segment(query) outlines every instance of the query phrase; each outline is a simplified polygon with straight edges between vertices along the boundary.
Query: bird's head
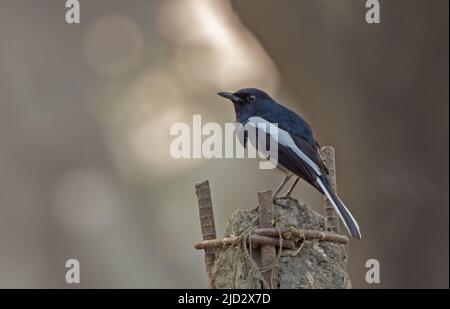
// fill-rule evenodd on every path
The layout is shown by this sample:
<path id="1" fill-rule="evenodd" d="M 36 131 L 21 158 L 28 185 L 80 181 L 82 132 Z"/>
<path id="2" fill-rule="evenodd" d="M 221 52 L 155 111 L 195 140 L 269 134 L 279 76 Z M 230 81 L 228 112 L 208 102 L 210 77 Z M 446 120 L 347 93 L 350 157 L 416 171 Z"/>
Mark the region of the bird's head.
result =
<path id="1" fill-rule="evenodd" d="M 237 91 L 233 93 L 225 92 L 219 92 L 218 95 L 228 99 L 233 102 L 235 106 L 240 106 L 250 104 L 257 104 L 262 101 L 269 99 L 271 99 L 269 95 L 265 92 L 261 90 L 254 88 L 245 88 Z"/>

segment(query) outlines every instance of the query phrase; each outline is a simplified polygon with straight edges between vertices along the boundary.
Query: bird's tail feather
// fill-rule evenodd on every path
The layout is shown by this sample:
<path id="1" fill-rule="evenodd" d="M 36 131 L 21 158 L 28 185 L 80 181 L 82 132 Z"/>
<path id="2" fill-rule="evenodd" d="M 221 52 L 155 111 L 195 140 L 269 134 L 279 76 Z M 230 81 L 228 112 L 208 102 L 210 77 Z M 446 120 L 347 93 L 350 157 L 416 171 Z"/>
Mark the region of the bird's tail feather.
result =
<path id="1" fill-rule="evenodd" d="M 350 212 L 339 198 L 332 188 L 328 180 L 325 175 L 317 176 L 317 182 L 320 187 L 325 195 L 331 203 L 339 215 L 346 227 L 349 232 L 354 238 L 361 239 L 361 233 L 357 222 L 354 218 Z"/>

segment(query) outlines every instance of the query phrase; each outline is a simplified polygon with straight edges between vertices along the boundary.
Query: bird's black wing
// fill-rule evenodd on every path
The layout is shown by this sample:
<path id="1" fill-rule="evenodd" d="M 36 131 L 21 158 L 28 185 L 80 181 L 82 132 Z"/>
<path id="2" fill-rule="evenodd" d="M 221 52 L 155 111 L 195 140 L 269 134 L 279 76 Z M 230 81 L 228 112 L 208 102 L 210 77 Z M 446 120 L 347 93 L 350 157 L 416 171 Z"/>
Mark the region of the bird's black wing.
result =
<path id="1" fill-rule="evenodd" d="M 314 144 L 313 144 L 302 136 L 301 135 L 293 134 L 291 133 L 290 135 L 299 149 L 305 153 L 305 155 L 309 157 L 320 169 L 323 174 L 328 174 L 328 170 L 324 164 L 319 151 L 320 150 L 320 146 L 314 139 Z"/>
<path id="2" fill-rule="evenodd" d="M 277 103 L 274 104 L 270 112 L 266 112 L 260 117 L 272 123 L 276 123 L 279 128 L 287 132 L 299 149 L 312 161 L 318 166 L 322 173 L 327 174 L 329 173 L 323 162 L 319 152 L 320 147 L 315 139 L 312 128 L 303 118 L 287 108 Z"/>
<path id="3" fill-rule="evenodd" d="M 253 124 L 259 134 L 266 135 L 266 145 L 271 145 L 270 139 L 277 141 L 278 148 L 277 159 L 281 165 L 293 173 L 303 178 L 312 184 L 320 174 L 327 174 L 328 172 L 321 158 L 319 151 L 319 145 L 315 140 L 309 127 L 305 122 L 296 122 L 297 126 L 299 123 L 303 125 L 299 127 L 286 123 L 279 123 L 278 126 L 279 129 L 278 136 L 272 136 L 276 130 L 266 128 L 259 130 L 257 125 L 267 124 L 271 121 L 261 117 L 252 117 L 248 119 L 248 124 Z M 256 139 L 253 135 L 250 139 L 252 144 L 257 145 L 254 140 Z M 246 135 L 244 135 L 244 147 L 246 144 Z"/>
<path id="4" fill-rule="evenodd" d="M 316 188 L 319 192 L 323 193 L 321 187 L 317 183 L 317 174 L 312 167 L 299 156 L 291 147 L 278 144 L 278 155 L 277 160 L 279 164 L 289 171 L 303 179 L 310 184 Z M 326 173 L 327 171 L 317 151 L 314 151 L 314 148 L 308 146 L 309 144 L 298 138 L 295 138 L 291 135 L 297 146 L 299 148 L 319 167 L 322 173 Z"/>
<path id="5" fill-rule="evenodd" d="M 313 186 L 321 192 L 322 191 L 318 185 L 316 184 L 316 180 L 317 176 L 312 168 L 304 161 L 290 148 L 286 146 L 279 145 L 278 152 L 278 156 L 277 160 L 280 165 L 294 174 L 303 179 Z"/>

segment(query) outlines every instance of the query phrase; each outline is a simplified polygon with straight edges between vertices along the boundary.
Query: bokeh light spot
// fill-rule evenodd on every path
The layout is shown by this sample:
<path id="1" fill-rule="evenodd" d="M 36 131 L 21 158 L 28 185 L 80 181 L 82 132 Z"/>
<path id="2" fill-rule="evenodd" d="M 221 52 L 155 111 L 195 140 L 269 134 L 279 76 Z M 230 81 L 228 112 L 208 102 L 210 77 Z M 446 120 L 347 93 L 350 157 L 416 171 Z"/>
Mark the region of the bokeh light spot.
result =
<path id="1" fill-rule="evenodd" d="M 122 75 L 137 67 L 142 58 L 144 46 L 144 40 L 142 31 L 134 21 L 124 16 L 111 16 L 100 17 L 94 24 L 90 26 L 84 40 L 84 54 L 87 62 L 94 71 L 102 76 L 114 78 Z"/>

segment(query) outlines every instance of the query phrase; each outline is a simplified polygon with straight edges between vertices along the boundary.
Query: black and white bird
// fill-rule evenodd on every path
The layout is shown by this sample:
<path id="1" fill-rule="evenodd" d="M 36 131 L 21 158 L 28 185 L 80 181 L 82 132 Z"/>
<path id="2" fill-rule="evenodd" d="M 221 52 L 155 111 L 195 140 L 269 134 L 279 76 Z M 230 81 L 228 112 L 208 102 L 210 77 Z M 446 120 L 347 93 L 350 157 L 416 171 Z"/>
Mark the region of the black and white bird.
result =
<path id="1" fill-rule="evenodd" d="M 262 90 L 251 88 L 245 88 L 233 93 L 219 91 L 218 95 L 230 100 L 234 105 L 237 123 L 244 125 L 251 125 L 256 128 L 258 134 L 266 134 L 268 138 L 274 138 L 277 143 L 277 167 L 287 174 L 283 181 L 274 193 L 274 198 L 278 195 L 294 173 L 298 177 L 285 195 L 289 196 L 300 178 L 304 180 L 316 188 L 320 193 L 324 194 L 334 207 L 351 235 L 358 239 L 362 239 L 358 224 L 352 215 L 334 191 L 327 178 L 328 171 L 321 158 L 319 151 L 320 147 L 309 124 L 301 117 L 292 111 L 278 103 Z M 271 125 L 277 127 L 276 136 L 271 134 L 274 130 L 269 129 Z M 247 140 L 243 140 L 244 148 Z M 267 128 L 261 133 L 262 128 Z"/>

